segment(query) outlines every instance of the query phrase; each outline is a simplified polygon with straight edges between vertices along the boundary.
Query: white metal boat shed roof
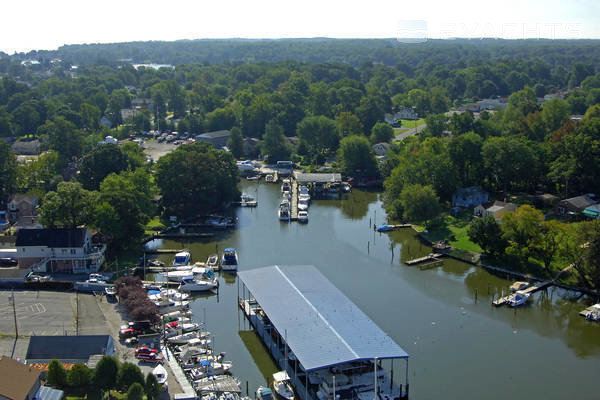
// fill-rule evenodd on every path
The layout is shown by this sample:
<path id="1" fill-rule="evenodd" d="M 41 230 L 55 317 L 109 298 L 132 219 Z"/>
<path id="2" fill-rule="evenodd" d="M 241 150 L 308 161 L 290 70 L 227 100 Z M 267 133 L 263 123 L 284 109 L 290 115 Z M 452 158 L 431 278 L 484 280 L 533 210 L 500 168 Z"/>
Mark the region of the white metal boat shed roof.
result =
<path id="1" fill-rule="evenodd" d="M 281 336 L 285 338 L 291 350 L 306 371 L 314 370 L 353 361 L 372 359 L 408 358 L 408 354 L 384 332 L 364 313 L 312 265 L 298 266 L 273 266 L 238 272 L 240 278 L 261 307 Z"/>
<path id="2" fill-rule="evenodd" d="M 340 173 L 308 173 L 294 172 L 294 177 L 298 182 L 303 183 L 320 183 L 324 184 L 329 183 L 338 183 L 342 182 L 342 178 Z"/>

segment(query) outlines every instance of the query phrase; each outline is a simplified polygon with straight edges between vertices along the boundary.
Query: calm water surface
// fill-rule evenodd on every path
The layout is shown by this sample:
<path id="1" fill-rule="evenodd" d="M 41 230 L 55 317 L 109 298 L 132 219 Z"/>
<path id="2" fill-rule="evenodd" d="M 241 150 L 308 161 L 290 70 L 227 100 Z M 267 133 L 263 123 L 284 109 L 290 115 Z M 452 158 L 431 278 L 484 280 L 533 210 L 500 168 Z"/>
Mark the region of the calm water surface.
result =
<path id="1" fill-rule="evenodd" d="M 411 230 L 396 231 L 389 234 L 376 233 L 369 227 L 372 222 L 383 223 L 385 216 L 378 194 L 355 190 L 342 200 L 315 200 L 309 211 L 309 224 L 280 223 L 275 214 L 280 198 L 279 185 L 241 182 L 242 190 L 258 198 L 259 208 L 237 210 L 239 228 L 210 240 L 188 243 L 161 241 L 154 244 L 167 248 L 189 248 L 193 261 L 205 261 L 208 255 L 226 247 L 234 247 L 238 250 L 241 270 L 276 264 L 313 264 L 410 354 L 409 375 L 411 399 L 459 398 L 464 399 L 505 399 L 510 397 L 556 399 L 599 399 L 598 379 L 600 372 L 600 324 L 592 324 L 576 314 L 591 302 L 584 296 L 555 288 L 536 293 L 529 305 L 521 309 L 495 308 L 490 305 L 491 296 L 505 290 L 511 282 L 470 265 L 447 259 L 443 266 L 425 271 L 403 265 L 401 261 L 430 253 L 430 249 L 419 242 Z M 225 351 L 234 363 L 233 373 L 248 384 L 251 393 L 275 371 L 275 366 L 264 348 L 237 310 L 238 283 L 236 276 L 222 276 L 218 295 L 196 297 L 193 304 L 194 318 L 199 321 L 205 317 L 208 328 L 214 335 L 215 351 Z M 173 255 L 160 255 L 162 261 L 171 262 Z"/>

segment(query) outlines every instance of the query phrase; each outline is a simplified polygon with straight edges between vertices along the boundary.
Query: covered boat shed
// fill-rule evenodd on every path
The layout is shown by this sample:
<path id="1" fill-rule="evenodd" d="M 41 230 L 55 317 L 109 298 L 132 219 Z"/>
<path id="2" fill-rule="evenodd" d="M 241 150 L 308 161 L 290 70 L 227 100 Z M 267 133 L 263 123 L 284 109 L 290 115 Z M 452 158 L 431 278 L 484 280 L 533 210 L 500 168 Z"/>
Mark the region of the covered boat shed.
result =
<path id="1" fill-rule="evenodd" d="M 391 360 L 392 372 L 391 382 L 393 383 L 393 359 L 402 359 L 406 360 L 406 397 L 408 392 L 408 354 L 388 335 L 384 332 L 363 312 L 312 265 L 298 266 L 270 266 L 237 273 L 243 283 L 240 306 L 280 367 L 288 372 L 299 396 L 306 400 L 314 398 L 309 392 L 309 374 L 344 364 L 360 361 L 373 361 L 375 366 L 382 360 Z"/>

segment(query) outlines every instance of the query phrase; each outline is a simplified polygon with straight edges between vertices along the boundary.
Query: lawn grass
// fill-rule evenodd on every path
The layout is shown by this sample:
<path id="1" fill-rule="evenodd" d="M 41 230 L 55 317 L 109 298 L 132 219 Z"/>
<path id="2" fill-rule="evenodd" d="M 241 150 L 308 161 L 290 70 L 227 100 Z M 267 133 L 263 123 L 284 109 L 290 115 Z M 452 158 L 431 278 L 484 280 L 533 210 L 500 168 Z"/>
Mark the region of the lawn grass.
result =
<path id="1" fill-rule="evenodd" d="M 152 235 L 156 233 L 157 233 L 157 229 L 152 229 L 155 228 L 160 228 L 160 230 L 166 228 L 166 225 L 160 220 L 159 216 L 155 216 L 146 224 L 145 229 L 145 234 L 148 236 Z"/>
<path id="2" fill-rule="evenodd" d="M 420 118 L 416 120 L 410 120 L 402 119 L 401 122 L 401 127 L 404 128 L 414 128 L 419 126 L 425 124 L 425 120 L 424 118 Z"/>
<path id="3" fill-rule="evenodd" d="M 443 214 L 440 223 L 429 229 L 426 233 L 424 231 L 423 235 L 432 242 L 442 240 L 447 240 L 451 246 L 458 249 L 476 253 L 482 253 L 483 251 L 479 246 L 470 240 L 467 233 L 470 222 L 468 216 L 454 217 L 448 214 Z M 419 231 L 424 230 L 424 227 L 420 227 Z"/>

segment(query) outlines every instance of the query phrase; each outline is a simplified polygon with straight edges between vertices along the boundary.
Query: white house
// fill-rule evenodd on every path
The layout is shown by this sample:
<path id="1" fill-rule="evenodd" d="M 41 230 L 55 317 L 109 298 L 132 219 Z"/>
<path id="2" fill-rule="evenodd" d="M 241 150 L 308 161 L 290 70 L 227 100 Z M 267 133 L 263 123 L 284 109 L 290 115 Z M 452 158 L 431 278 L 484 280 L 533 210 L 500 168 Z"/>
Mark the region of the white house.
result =
<path id="1" fill-rule="evenodd" d="M 19 266 L 25 268 L 31 267 L 39 272 L 74 273 L 85 273 L 96 272 L 104 262 L 105 245 L 97 246 L 93 245 L 89 231 L 85 228 L 75 228 L 69 229 L 63 228 L 61 229 L 20 229 L 17 233 L 15 244 Z"/>
<path id="2" fill-rule="evenodd" d="M 492 216 L 497 221 L 501 220 L 502 215 L 508 212 L 517 212 L 517 205 L 501 201 L 495 201 L 478 205 L 474 209 L 474 216 L 483 217 L 488 216 Z"/>

